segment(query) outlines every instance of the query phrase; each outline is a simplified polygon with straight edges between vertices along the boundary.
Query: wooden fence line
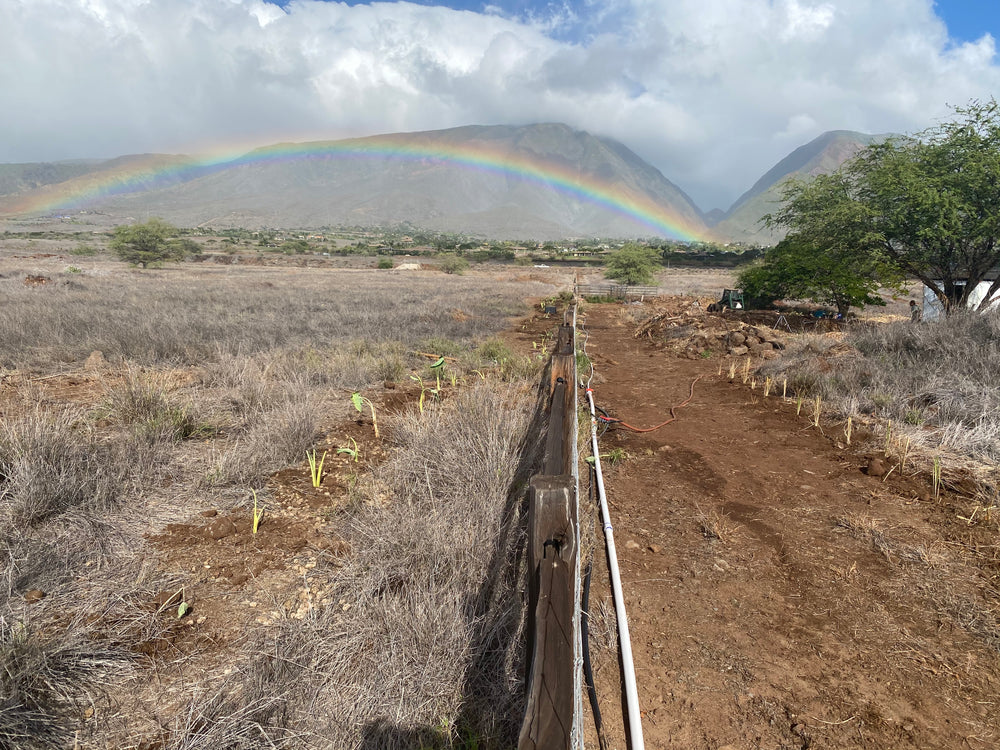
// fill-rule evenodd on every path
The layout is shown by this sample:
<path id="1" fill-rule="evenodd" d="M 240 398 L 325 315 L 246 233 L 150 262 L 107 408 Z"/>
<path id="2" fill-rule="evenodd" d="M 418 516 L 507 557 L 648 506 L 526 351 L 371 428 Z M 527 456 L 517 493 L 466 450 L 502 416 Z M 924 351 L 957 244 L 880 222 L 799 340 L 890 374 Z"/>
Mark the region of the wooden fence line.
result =
<path id="1" fill-rule="evenodd" d="M 528 629 L 527 706 L 519 737 L 518 750 L 573 750 L 581 746 L 581 706 L 579 603 L 580 590 L 579 567 L 577 413 L 575 330 L 573 325 L 565 324 L 560 327 L 551 363 L 549 417 L 543 473 L 531 479 L 529 495 L 527 587 L 529 596 Z"/>
<path id="2" fill-rule="evenodd" d="M 661 288 L 648 286 L 633 286 L 614 284 L 578 284 L 575 288 L 576 295 L 583 297 L 604 297 L 624 300 L 659 296 L 663 294 Z"/>

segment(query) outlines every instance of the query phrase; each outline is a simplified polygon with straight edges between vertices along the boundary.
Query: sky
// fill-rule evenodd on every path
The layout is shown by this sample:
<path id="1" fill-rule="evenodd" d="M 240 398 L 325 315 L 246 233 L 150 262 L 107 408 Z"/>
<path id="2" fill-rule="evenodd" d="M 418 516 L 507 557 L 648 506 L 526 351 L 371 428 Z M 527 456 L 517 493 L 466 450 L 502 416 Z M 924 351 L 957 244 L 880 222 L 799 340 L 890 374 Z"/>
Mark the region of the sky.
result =
<path id="1" fill-rule="evenodd" d="M 351 3 L 297 0 L 0 0 L 0 163 L 107 157 L 135 153 L 231 153 L 278 141 L 302 141 L 481 124 L 558 122 L 621 141 L 688 193 L 702 209 L 725 208 L 788 152 L 830 129 L 913 133 L 950 117 L 951 108 L 1000 94 L 1000 2 L 989 0 L 463 0 Z"/>

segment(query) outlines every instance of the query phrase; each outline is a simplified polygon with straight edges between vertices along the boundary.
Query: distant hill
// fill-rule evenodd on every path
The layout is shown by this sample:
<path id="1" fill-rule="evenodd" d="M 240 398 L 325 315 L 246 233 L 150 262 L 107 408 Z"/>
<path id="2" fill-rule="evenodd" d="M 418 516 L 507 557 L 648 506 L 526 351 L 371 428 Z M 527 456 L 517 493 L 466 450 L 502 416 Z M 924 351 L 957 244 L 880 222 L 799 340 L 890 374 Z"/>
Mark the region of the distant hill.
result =
<path id="1" fill-rule="evenodd" d="M 0 164 L 0 195 L 7 195 L 21 193 L 41 188 L 48 185 L 57 184 L 92 172 L 100 167 L 102 160 L 77 160 L 45 163 Z"/>
<path id="2" fill-rule="evenodd" d="M 406 223 L 431 230 L 464 232 L 493 237 L 551 239 L 575 236 L 649 236 L 668 233 L 673 225 L 702 237 L 708 231 L 700 211 L 683 191 L 621 143 L 557 124 L 518 126 L 477 126 L 309 144 L 279 144 L 251 153 L 228 164 L 184 168 L 185 157 L 158 156 L 130 157 L 91 165 L 90 170 L 58 182 L 58 174 L 33 186 L 25 177 L 0 186 L 0 215 L 13 206 L 56 205 L 59 194 L 83 194 L 118 170 L 128 171 L 130 164 L 152 163 L 154 176 L 129 181 L 129 192 L 89 201 L 85 206 L 110 222 L 156 215 L 180 226 L 243 227 L 315 227 L 331 225 L 385 226 Z M 558 176 L 566 190 L 533 178 L 530 169 L 497 168 L 497 158 L 504 164 L 543 165 L 545 173 Z M 434 154 L 485 155 L 481 163 L 472 157 L 462 166 Z M 641 216 L 654 216 L 662 225 L 642 223 Z M 308 158 L 280 157 L 285 154 L 308 154 Z"/>
<path id="3" fill-rule="evenodd" d="M 760 225 L 761 217 L 776 210 L 780 204 L 782 183 L 790 177 L 805 177 L 831 173 L 861 150 L 873 142 L 885 139 L 887 135 L 872 135 L 849 131 L 840 130 L 826 132 L 810 142 L 796 149 L 772 168 L 735 202 L 731 208 L 713 225 L 713 232 L 732 241 L 757 242 L 763 244 L 772 244 L 781 239 L 783 233 L 772 232 Z"/>

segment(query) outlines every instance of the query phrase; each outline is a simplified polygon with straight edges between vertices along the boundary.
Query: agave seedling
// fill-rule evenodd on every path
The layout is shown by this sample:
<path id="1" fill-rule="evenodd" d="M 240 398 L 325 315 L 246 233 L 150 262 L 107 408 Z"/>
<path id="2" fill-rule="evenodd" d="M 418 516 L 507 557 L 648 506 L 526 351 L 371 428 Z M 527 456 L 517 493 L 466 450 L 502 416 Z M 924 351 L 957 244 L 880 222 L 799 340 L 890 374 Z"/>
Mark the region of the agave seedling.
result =
<path id="1" fill-rule="evenodd" d="M 377 440 L 379 437 L 379 433 L 375 407 L 371 400 L 363 396 L 358 392 L 354 392 L 351 397 L 352 403 L 359 413 L 363 413 L 363 407 L 365 403 L 369 406 L 372 418 L 374 433 Z"/>
<path id="2" fill-rule="evenodd" d="M 307 451 L 306 454 L 309 465 L 312 484 L 314 488 L 319 488 L 322 481 L 322 475 L 325 458 L 328 452 L 324 452 L 317 462 L 317 452 L 314 448 L 312 451 Z"/>

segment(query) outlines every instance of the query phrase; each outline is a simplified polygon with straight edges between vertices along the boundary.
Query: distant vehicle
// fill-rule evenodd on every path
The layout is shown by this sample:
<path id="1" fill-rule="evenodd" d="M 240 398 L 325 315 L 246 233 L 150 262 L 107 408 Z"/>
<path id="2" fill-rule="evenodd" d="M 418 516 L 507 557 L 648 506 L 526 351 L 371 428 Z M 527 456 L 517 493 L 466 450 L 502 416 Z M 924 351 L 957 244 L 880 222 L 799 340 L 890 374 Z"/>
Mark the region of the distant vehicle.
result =
<path id="1" fill-rule="evenodd" d="M 742 290 L 732 289 L 724 289 L 721 300 L 717 302 L 711 303 L 708 307 L 708 312 L 722 312 L 728 309 L 735 310 L 739 310 L 744 309 L 744 295 Z"/>

